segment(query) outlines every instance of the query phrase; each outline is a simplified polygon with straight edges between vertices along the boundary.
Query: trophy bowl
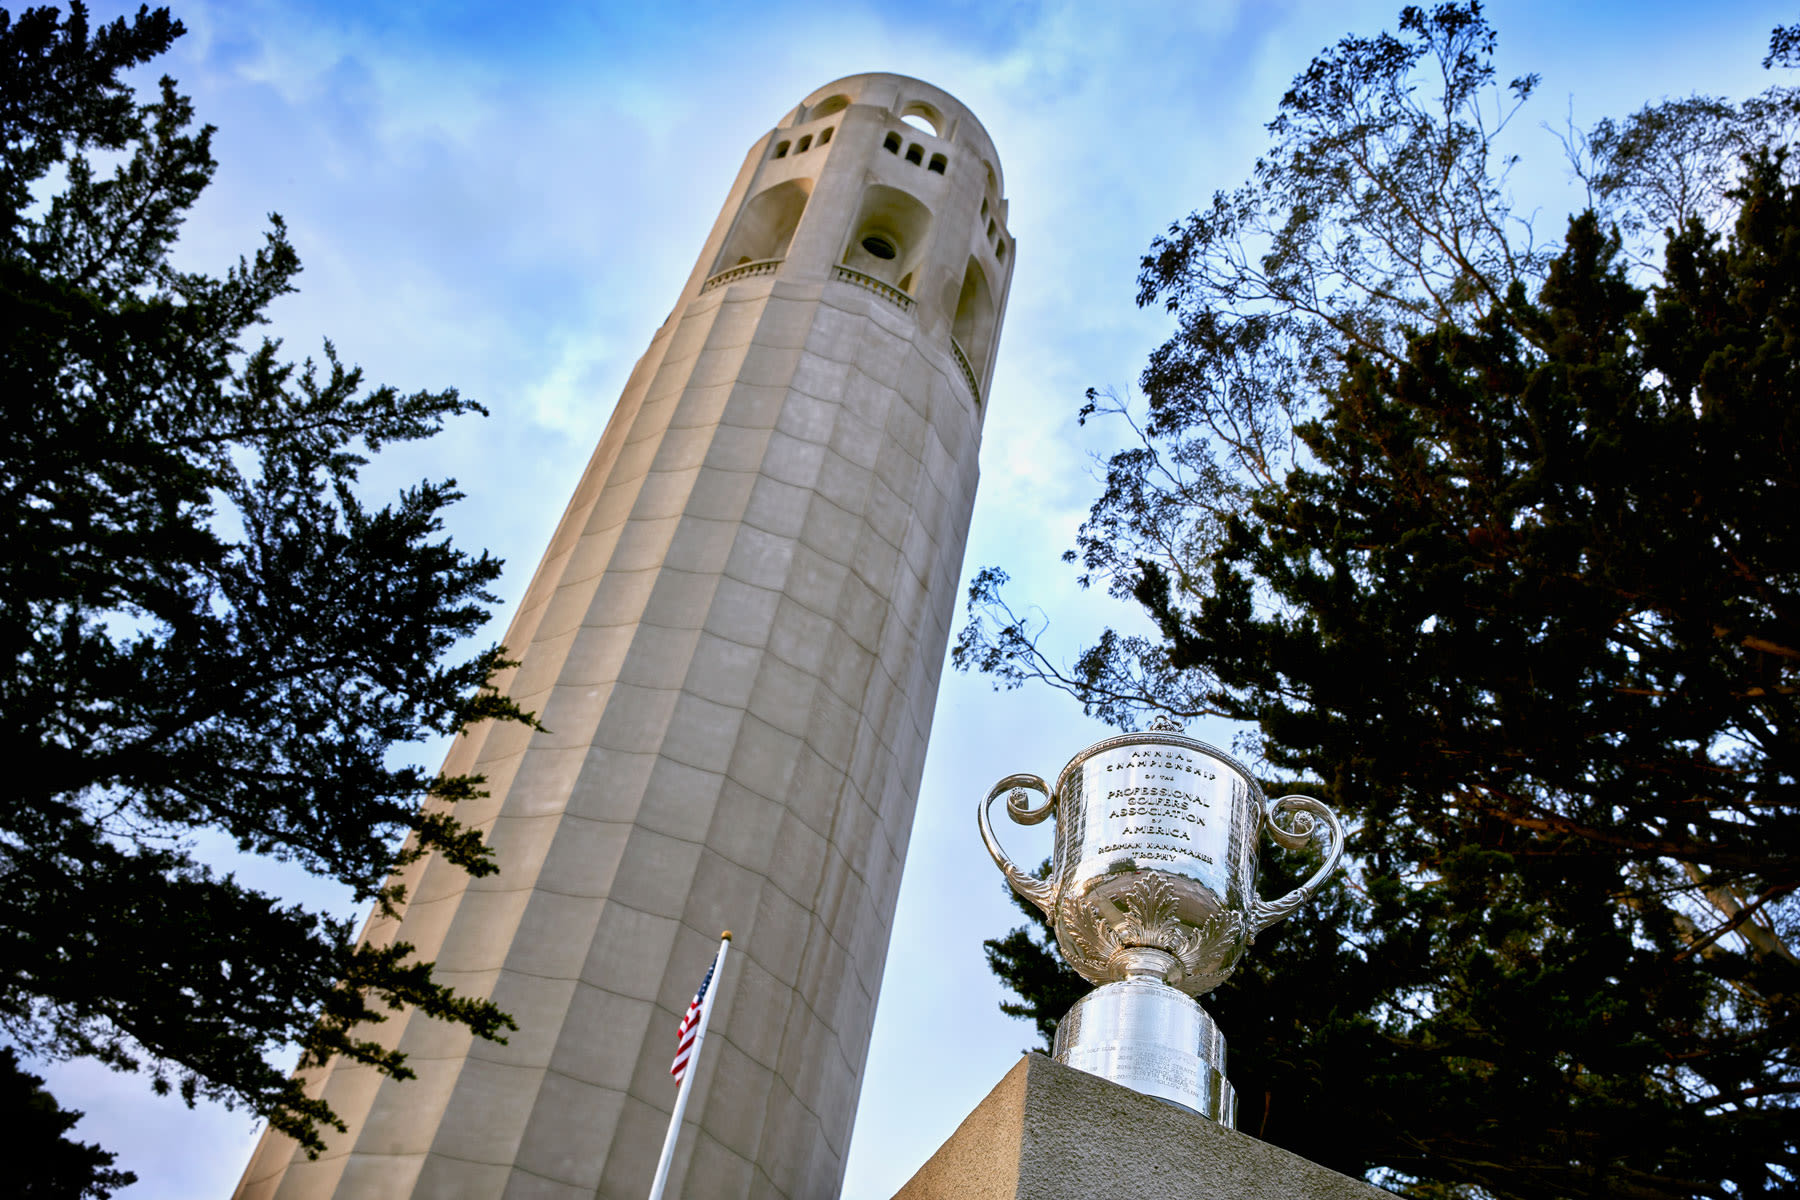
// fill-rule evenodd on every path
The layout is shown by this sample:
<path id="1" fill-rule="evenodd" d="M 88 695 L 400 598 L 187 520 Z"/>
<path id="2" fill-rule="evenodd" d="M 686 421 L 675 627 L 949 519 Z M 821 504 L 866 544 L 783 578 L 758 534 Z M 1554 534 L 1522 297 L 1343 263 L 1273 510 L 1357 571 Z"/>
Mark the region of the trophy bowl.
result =
<path id="1" fill-rule="evenodd" d="M 1071 758 L 1051 788 L 1038 775 L 1012 774 L 996 784 L 977 808 L 984 843 L 1012 888 L 1048 914 L 1064 959 L 1085 979 L 1102 987 L 1079 1002 L 1059 1027 L 1056 1058 L 1231 1124 L 1236 1102 L 1224 1077 L 1224 1041 L 1193 997 L 1212 991 L 1231 974 L 1258 933 L 1294 913 L 1337 868 L 1344 846 L 1343 828 L 1332 810 L 1312 797 L 1289 795 L 1269 803 L 1249 771 L 1228 754 L 1167 727 L 1103 740 Z M 1019 869 L 999 845 L 988 814 L 1001 795 L 1014 822 L 1030 825 L 1056 816 L 1051 873 L 1042 881 Z M 1303 884 L 1271 903 L 1257 896 L 1260 838 L 1265 833 L 1284 848 L 1300 850 L 1320 835 L 1327 841 L 1322 864 Z"/>

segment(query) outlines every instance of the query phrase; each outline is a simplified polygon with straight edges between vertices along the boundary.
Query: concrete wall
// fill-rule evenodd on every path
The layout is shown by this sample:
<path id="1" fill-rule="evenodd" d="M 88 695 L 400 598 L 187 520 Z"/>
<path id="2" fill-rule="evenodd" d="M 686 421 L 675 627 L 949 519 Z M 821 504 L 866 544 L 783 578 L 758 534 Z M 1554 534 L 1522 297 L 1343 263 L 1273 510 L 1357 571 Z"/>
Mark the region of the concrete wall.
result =
<path id="1" fill-rule="evenodd" d="M 1094 1197 L 1137 1197 L 1177 1200 L 1392 1200 L 1392 1194 L 1192 1113 L 1034 1053 L 1025 1055 L 893 1200 L 1089 1200 Z"/>

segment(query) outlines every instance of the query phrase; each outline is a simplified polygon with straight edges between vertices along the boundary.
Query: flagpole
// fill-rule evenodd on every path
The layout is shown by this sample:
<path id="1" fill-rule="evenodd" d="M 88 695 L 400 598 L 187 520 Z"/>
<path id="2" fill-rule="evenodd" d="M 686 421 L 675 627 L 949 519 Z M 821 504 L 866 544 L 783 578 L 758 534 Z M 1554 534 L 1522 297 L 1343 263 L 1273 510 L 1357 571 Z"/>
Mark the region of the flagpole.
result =
<path id="1" fill-rule="evenodd" d="M 698 1074 L 698 1063 L 716 997 L 708 997 L 702 1006 L 689 1061 L 680 1084 L 648 1200 L 662 1200 L 688 1098 Z M 732 935 L 727 930 L 721 934 L 721 942 L 713 965 L 711 988 L 716 992 L 722 981 L 724 963 Z"/>

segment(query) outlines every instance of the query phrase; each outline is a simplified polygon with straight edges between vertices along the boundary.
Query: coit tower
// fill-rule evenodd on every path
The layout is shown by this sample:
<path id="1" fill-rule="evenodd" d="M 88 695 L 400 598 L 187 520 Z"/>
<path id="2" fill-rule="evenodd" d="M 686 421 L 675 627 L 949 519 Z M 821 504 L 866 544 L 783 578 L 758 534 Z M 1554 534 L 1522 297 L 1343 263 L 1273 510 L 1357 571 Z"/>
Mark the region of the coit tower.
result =
<path id="1" fill-rule="evenodd" d="M 668 1073 L 676 1026 L 725 928 L 735 935 L 671 1177 L 671 1196 L 812 1198 L 835 1195 L 842 1175 L 976 489 L 984 404 L 1014 260 L 998 158 L 981 124 L 951 95 L 910 77 L 865 73 L 819 88 L 751 147 L 677 303 L 635 368 L 504 640 L 520 663 L 501 683 L 545 728 L 493 725 L 457 739 L 444 771 L 485 775 L 489 795 L 457 811 L 486 834 L 501 870 L 481 880 L 429 857 L 401 873 L 408 899 L 399 920 L 372 919 L 365 940 L 409 943 L 460 993 L 491 998 L 520 1025 L 503 1046 L 418 1014 L 399 1013 L 369 1034 L 402 1051 L 418 1078 L 398 1083 L 359 1066 L 329 1065 L 307 1079 L 350 1126 L 314 1161 L 282 1135 L 265 1135 L 239 1186 L 239 1197 L 644 1197 L 677 1091 Z"/>

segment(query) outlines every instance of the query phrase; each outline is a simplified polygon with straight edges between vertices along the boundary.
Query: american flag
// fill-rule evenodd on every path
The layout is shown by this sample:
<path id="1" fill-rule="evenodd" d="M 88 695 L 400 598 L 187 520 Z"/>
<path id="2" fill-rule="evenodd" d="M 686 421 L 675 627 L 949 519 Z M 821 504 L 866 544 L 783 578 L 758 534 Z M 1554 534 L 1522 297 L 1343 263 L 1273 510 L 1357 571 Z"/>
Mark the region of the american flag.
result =
<path id="1" fill-rule="evenodd" d="M 706 997 L 718 961 L 715 957 L 680 1023 L 678 1030 L 678 1046 L 670 1071 L 676 1082 L 682 1081 L 687 1070 Z"/>

